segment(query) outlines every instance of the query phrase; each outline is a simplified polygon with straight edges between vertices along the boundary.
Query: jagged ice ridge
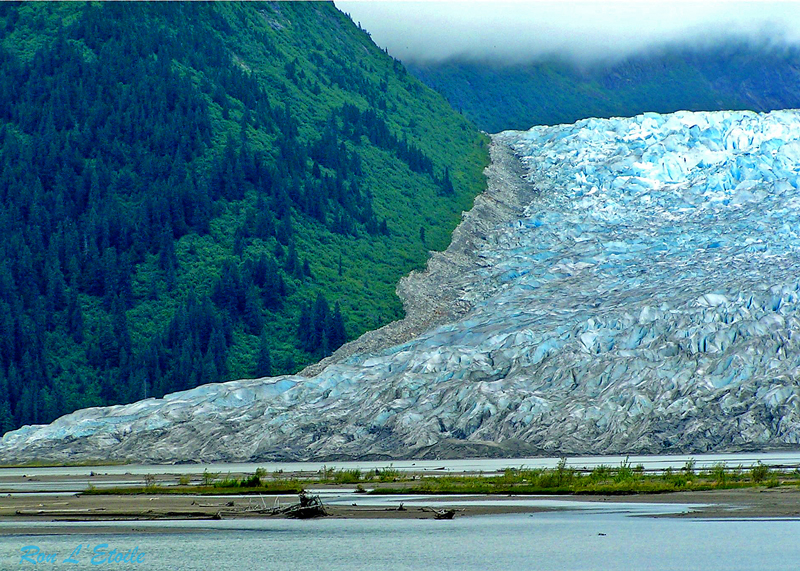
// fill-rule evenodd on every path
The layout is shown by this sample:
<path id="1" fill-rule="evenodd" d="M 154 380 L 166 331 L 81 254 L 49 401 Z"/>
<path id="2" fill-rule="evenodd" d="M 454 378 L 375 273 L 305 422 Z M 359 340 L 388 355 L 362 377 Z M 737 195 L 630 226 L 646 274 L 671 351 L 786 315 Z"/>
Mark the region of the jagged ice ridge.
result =
<path id="1" fill-rule="evenodd" d="M 524 165 L 526 181 L 538 191 L 522 217 L 481 237 L 477 267 L 465 273 L 461 299 L 473 307 L 465 318 L 431 330 L 406 343 L 378 353 L 351 357 L 312 378 L 294 376 L 223 383 L 127 405 L 78 411 L 45 426 L 27 426 L 2 437 L 1 460 L 99 458 L 171 461 L 339 458 L 531 453 L 564 454 L 728 451 L 799 446 L 800 432 L 800 278 L 797 267 L 800 238 L 800 112 L 781 111 L 768 114 L 737 112 L 647 114 L 628 119 L 587 119 L 576 124 L 496 134 L 494 143 L 512 146 Z"/>

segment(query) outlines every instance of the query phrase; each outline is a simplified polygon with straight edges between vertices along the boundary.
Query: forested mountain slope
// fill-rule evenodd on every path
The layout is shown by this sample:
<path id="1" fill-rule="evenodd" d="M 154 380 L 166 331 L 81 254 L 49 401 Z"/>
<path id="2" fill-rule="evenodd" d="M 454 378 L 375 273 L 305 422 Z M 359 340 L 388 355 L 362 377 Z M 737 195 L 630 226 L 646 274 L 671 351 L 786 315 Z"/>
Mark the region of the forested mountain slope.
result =
<path id="1" fill-rule="evenodd" d="M 486 140 L 440 96 L 411 76 L 330 3 L 33 3 L 0 5 L 0 432 L 27 423 L 43 423 L 77 408 L 138 400 L 215 381 L 292 372 L 328 353 L 347 340 L 400 316 L 403 308 L 393 289 L 400 276 L 424 264 L 429 249 L 444 249 L 461 214 L 485 185 L 481 172 L 487 161 Z"/>
<path id="2" fill-rule="evenodd" d="M 485 62 L 448 61 L 427 63 L 407 63 L 409 70 L 428 85 L 439 91 L 459 110 L 487 132 L 497 132 L 508 129 L 526 129 L 534 125 L 556 125 L 590 117 L 628 117 L 645 112 L 667 113 L 679 110 L 745 110 L 764 111 L 800 107 L 800 53 L 797 49 L 730 43 L 721 46 L 691 49 L 672 48 L 644 55 L 633 56 L 625 61 L 582 69 L 567 63 L 554 61 L 504 66 Z"/>

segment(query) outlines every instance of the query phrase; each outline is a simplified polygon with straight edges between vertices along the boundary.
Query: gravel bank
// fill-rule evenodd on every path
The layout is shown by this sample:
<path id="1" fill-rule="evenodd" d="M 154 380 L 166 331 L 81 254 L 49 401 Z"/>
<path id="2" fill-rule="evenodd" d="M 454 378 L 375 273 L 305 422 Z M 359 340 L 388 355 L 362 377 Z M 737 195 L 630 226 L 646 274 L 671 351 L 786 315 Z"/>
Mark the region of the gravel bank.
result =
<path id="1" fill-rule="evenodd" d="M 462 221 L 454 230 L 450 246 L 443 252 L 432 252 L 425 271 L 415 271 L 400 280 L 396 292 L 404 303 L 405 318 L 364 334 L 357 339 L 342 346 L 330 356 L 303 369 L 298 375 L 309 377 L 317 375 L 329 365 L 343 361 L 356 354 L 375 353 L 405 342 L 434 327 L 460 319 L 471 310 L 475 302 L 467 293 L 478 278 L 475 270 L 486 264 L 480 254 L 482 243 L 489 232 L 498 225 L 519 218 L 537 190 L 522 178 L 524 172 L 518 159 L 500 135 L 493 135 L 490 147 L 491 164 L 483 171 L 487 179 L 487 190 L 475 199 L 473 209 L 462 214 Z M 492 292 L 487 290 L 482 297 L 489 297 Z"/>

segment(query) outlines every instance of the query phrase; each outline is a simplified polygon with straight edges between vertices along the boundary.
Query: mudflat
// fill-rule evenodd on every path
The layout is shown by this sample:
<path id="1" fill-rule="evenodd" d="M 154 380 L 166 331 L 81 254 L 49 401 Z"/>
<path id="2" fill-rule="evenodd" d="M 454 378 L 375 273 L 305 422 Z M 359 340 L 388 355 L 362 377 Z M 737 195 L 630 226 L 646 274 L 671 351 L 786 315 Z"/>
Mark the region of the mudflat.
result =
<path id="1" fill-rule="evenodd" d="M 94 495 L 70 493 L 40 494 L 33 493 L 0 496 L 0 519 L 10 522 L 17 521 L 21 527 L 0 527 L 0 534 L 7 535 L 21 533 L 55 533 L 86 532 L 78 525 L 71 529 L 68 522 L 95 522 L 101 525 L 92 528 L 93 533 L 103 531 L 102 522 L 115 522 L 113 530 L 120 532 L 119 522 L 129 522 L 128 531 L 157 532 L 169 531 L 169 522 L 177 520 L 203 520 L 283 517 L 267 513 L 276 505 L 286 506 L 296 501 L 296 495 L 215 496 L 176 495 L 153 493 L 130 495 Z M 592 503 L 609 502 L 661 504 L 692 504 L 690 511 L 654 517 L 707 518 L 800 518 L 800 487 L 777 487 L 638 495 L 590 496 L 577 495 L 557 496 L 550 498 Z M 451 508 L 456 509 L 456 517 L 550 511 L 557 508 L 526 505 L 523 500 L 531 496 L 458 496 L 449 507 L 446 498 L 436 496 L 436 509 Z M 369 497 L 353 493 L 347 504 L 325 505 L 326 510 L 331 518 L 406 519 L 434 519 L 435 511 L 418 505 L 405 507 L 368 505 Z M 136 521 L 164 522 L 164 526 L 137 528 Z M 470 500 L 481 500 L 481 505 L 463 505 Z M 36 527 L 26 526 L 26 522 L 40 522 Z M 51 521 L 54 527 L 42 526 Z"/>
<path id="2" fill-rule="evenodd" d="M 620 501 L 654 503 L 675 503 L 696 505 L 691 511 L 661 517 L 702 518 L 707 519 L 730 518 L 800 518 L 800 488 L 794 487 L 724 489 L 705 491 L 694 491 L 670 493 L 654 495 L 642 495 L 624 496 L 614 499 Z"/>

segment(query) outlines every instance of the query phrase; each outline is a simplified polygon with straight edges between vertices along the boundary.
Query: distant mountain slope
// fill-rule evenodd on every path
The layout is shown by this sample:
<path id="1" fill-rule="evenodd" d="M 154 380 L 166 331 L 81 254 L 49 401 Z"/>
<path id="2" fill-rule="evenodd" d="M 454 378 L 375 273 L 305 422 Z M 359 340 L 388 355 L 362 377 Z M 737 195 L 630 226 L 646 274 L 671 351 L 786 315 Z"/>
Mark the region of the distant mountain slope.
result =
<path id="1" fill-rule="evenodd" d="M 488 159 L 485 139 L 440 96 L 411 76 L 330 3 L 5 3 L 0 6 L 0 432 L 27 423 L 45 422 L 77 408 L 130 401 L 221 380 L 292 372 L 332 351 L 346 340 L 401 316 L 402 307 L 393 290 L 400 276 L 423 265 L 430 249 L 444 249 L 460 216 L 485 185 L 482 170 Z"/>
<path id="2" fill-rule="evenodd" d="M 581 71 L 570 65 L 553 62 L 498 67 L 494 64 L 453 61 L 425 64 L 410 63 L 406 65 L 413 74 L 445 96 L 451 104 L 488 133 L 509 129 L 526 129 L 533 125 L 554 125 L 591 117 L 627 117 L 648 111 L 664 113 L 680 110 L 749 110 L 762 111 L 800 107 L 800 51 L 795 49 L 761 48 L 734 44 L 702 50 L 672 50 L 650 55 L 634 57 L 612 66 L 603 66 L 587 71 Z"/>

